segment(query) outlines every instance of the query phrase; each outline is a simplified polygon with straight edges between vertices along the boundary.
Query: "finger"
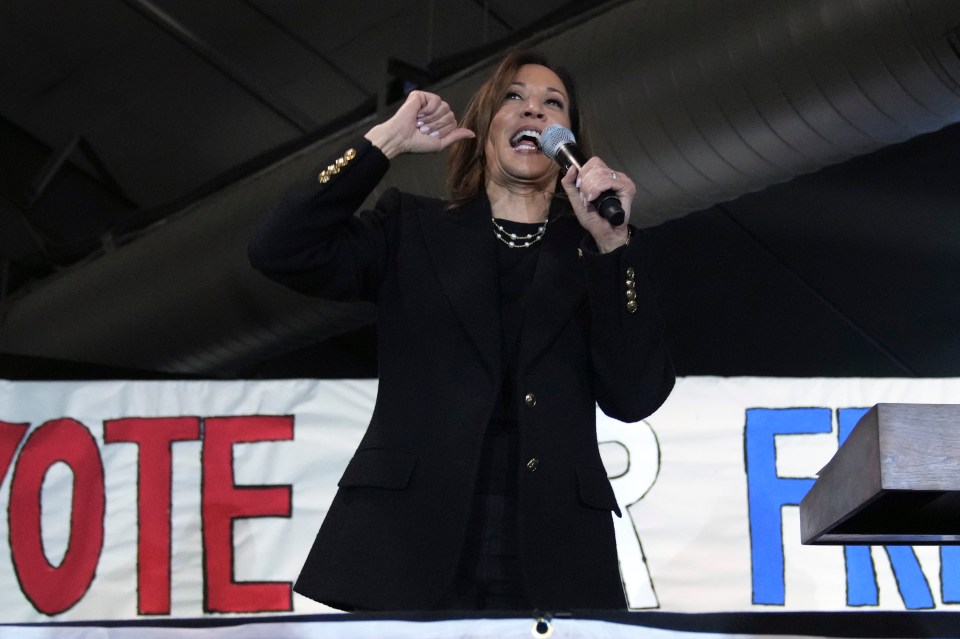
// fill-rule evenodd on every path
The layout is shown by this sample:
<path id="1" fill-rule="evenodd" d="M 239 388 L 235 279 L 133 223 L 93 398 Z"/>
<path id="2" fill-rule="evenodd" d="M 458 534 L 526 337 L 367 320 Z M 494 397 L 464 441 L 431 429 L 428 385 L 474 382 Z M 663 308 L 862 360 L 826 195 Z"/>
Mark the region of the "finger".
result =
<path id="1" fill-rule="evenodd" d="M 418 113 L 418 119 L 427 122 L 437 119 L 443 113 L 444 109 L 449 109 L 446 103 L 438 95 L 421 91 L 419 92 L 421 101 Z"/>
<path id="2" fill-rule="evenodd" d="M 448 136 L 451 132 L 457 128 L 457 123 L 451 118 L 436 122 L 427 124 L 418 122 L 420 133 L 441 138 Z"/>
<path id="3" fill-rule="evenodd" d="M 413 117 L 417 119 L 421 118 L 425 111 L 429 110 L 429 95 L 421 91 L 411 91 L 408 95 L 401 109 L 406 111 Z"/>
<path id="4" fill-rule="evenodd" d="M 444 113 L 450 110 L 449 105 L 436 94 L 424 94 L 424 100 L 419 114 L 425 119 L 434 119 L 441 116 Z"/>
<path id="5" fill-rule="evenodd" d="M 581 178 L 581 174 L 576 166 L 571 166 L 561 179 L 561 185 L 570 203 L 578 217 L 588 214 L 588 210 L 589 204 L 583 196 L 578 186 Z"/>
<path id="6" fill-rule="evenodd" d="M 453 129 L 457 128 L 457 124 L 456 119 L 452 111 L 448 111 L 440 117 L 430 120 L 424 120 L 424 126 L 428 127 L 432 130 L 438 130 L 442 132 L 448 132 Z"/>
<path id="7" fill-rule="evenodd" d="M 605 165 L 594 165 L 588 171 L 585 167 L 581 186 L 581 190 L 589 200 L 596 198 L 601 193 L 607 191 L 615 191 L 623 199 L 631 199 L 635 192 L 635 186 L 630 178 Z"/>
<path id="8" fill-rule="evenodd" d="M 581 170 L 579 187 L 584 193 L 591 194 L 600 186 L 606 186 L 608 180 L 611 176 L 611 170 L 598 158 L 594 157 L 589 159 L 584 165 Z"/>
<path id="9" fill-rule="evenodd" d="M 419 119 L 416 124 L 419 131 L 422 133 L 431 135 L 435 137 L 443 137 L 458 127 L 454 113 L 447 106 L 430 116 Z"/>

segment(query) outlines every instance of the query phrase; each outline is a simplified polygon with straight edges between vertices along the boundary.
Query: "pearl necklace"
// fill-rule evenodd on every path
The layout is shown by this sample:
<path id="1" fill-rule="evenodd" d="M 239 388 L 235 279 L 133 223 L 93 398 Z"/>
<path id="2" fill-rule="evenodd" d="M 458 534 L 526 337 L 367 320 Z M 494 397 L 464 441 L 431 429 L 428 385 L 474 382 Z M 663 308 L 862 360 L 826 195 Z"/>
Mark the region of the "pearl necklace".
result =
<path id="1" fill-rule="evenodd" d="M 503 226 L 499 224 L 495 218 L 491 218 L 494 228 L 495 236 L 503 243 L 512 248 L 523 248 L 531 246 L 539 241 L 544 237 L 547 227 L 547 221 L 544 221 L 540 227 L 535 232 L 524 235 L 517 235 L 506 230 Z"/>

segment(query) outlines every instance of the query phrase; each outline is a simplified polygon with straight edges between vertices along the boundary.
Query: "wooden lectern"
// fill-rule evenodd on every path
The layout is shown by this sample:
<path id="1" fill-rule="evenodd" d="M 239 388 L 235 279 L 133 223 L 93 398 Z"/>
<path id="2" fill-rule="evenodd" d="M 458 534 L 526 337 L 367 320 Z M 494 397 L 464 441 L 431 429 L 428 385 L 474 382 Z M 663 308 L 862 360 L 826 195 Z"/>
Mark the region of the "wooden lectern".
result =
<path id="1" fill-rule="evenodd" d="M 801 540 L 803 544 L 913 545 L 930 544 L 960 544 L 960 405 L 877 404 L 863 416 L 835 455 L 820 473 L 814 485 L 800 504 Z"/>

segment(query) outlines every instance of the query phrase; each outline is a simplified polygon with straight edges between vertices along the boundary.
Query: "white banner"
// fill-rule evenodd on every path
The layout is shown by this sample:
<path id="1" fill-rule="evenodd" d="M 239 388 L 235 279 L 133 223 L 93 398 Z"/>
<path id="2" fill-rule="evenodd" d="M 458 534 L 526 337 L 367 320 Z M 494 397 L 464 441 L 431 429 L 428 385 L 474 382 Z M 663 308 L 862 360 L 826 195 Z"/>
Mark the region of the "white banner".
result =
<path id="1" fill-rule="evenodd" d="M 41 626 L 6 628 L 0 626 L 0 639 L 88 639 L 92 636 L 102 639 L 382 639 L 529 639 L 538 637 L 560 639 L 738 639 L 726 634 L 676 631 L 596 620 L 572 619 L 554 619 L 546 628 L 535 619 L 459 619 L 435 621 L 366 620 L 360 621 L 301 621 L 262 623 L 254 621 L 240 625 L 202 628 L 166 627 L 61 627 Z M 809 639 L 809 635 L 753 635 L 749 638 Z"/>
<path id="2" fill-rule="evenodd" d="M 0 559 L 0 623 L 165 619 L 331 612 L 328 608 L 292 594 L 291 586 L 371 413 L 377 382 L 292 380 L 259 382 L 0 382 L 0 506 L 0 536 L 9 541 Z M 960 397 L 960 380 L 684 378 L 662 408 L 642 424 L 622 424 L 600 415 L 599 437 L 607 469 L 625 517 L 615 521 L 625 588 L 632 609 L 690 613 L 741 612 L 959 610 L 960 606 L 960 552 L 934 547 L 801 547 L 796 505 L 863 411 L 878 402 L 951 403 Z"/>

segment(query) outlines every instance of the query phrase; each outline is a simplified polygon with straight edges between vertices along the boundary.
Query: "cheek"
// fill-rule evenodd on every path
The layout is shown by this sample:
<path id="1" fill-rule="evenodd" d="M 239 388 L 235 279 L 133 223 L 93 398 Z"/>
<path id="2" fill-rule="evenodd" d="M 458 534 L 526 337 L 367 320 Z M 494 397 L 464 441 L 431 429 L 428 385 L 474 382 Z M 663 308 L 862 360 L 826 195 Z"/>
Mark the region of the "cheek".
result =
<path id="1" fill-rule="evenodd" d="M 496 112 L 491 120 L 488 128 L 487 137 L 488 141 L 502 134 L 505 127 L 504 120 L 506 119 L 503 112 L 503 108 Z"/>
<path id="2" fill-rule="evenodd" d="M 500 112 L 497 113 L 491 121 L 487 131 L 486 138 L 484 144 L 484 150 L 488 161 L 502 148 L 504 135 L 504 126 L 500 117 Z"/>
<path id="3" fill-rule="evenodd" d="M 497 152 L 489 137 L 488 137 L 484 147 L 484 155 L 481 161 L 483 162 L 484 166 L 485 179 L 489 179 L 489 177 L 498 173 L 499 161 Z"/>
<path id="4" fill-rule="evenodd" d="M 489 165 L 496 152 L 495 148 L 489 135 L 484 145 L 484 158 L 487 165 Z"/>

